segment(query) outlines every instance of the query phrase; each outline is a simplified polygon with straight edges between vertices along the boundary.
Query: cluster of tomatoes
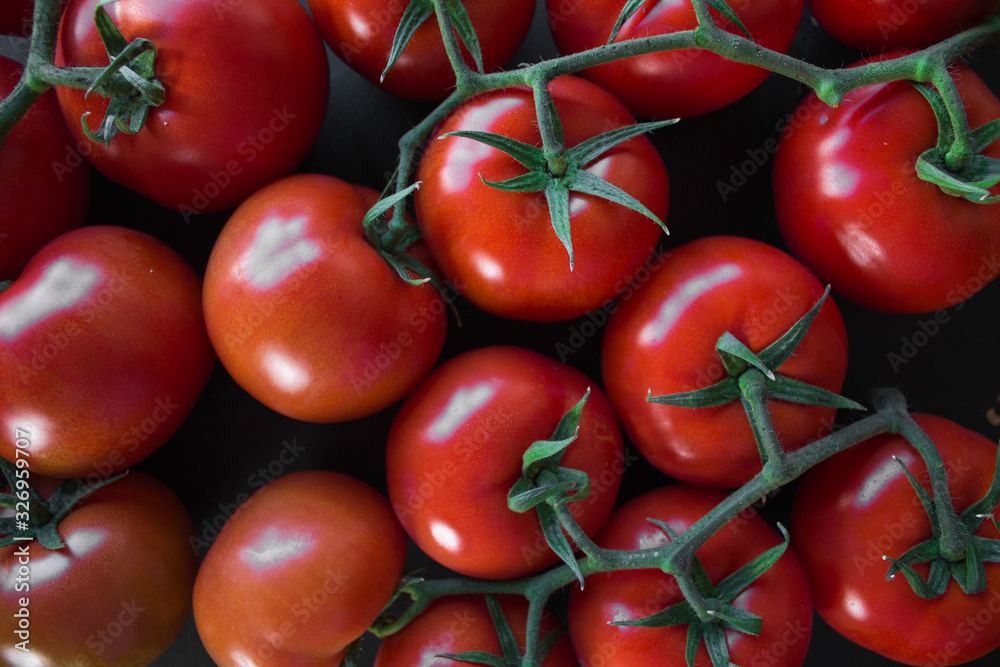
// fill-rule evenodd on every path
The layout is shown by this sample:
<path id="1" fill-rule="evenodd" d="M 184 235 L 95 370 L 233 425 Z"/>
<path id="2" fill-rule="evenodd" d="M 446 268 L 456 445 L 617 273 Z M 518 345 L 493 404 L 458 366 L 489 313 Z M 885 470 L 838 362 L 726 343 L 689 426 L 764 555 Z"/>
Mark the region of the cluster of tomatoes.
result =
<path id="1" fill-rule="evenodd" d="M 741 402 L 687 409 L 648 398 L 715 387 L 732 373 L 715 348 L 724 333 L 760 353 L 822 301 L 807 335 L 775 374 L 836 394 L 901 382 L 962 333 L 952 320 L 993 321 L 982 305 L 999 273 L 1000 208 L 949 195 L 917 177 L 913 164 L 938 138 L 938 121 L 923 95 L 906 81 L 868 86 L 831 108 L 793 82 L 704 51 L 679 50 L 612 62 L 549 83 L 569 166 L 558 179 L 530 147 L 542 145 L 535 96 L 526 85 L 488 91 L 457 104 L 418 151 L 405 217 L 369 216 L 393 176 L 399 136 L 433 111 L 455 83 L 429 0 L 118 0 L 65 2 L 54 54 L 57 66 L 100 67 L 115 48 L 95 28 L 95 12 L 104 11 L 127 41 L 143 36 L 156 46 L 156 75 L 168 94 L 135 135 L 122 130 L 105 145 L 87 135 L 114 128 L 102 97 L 62 85 L 41 97 L 0 148 L 0 280 L 14 281 L 0 293 L 0 445 L 15 506 L 0 519 L 41 516 L 36 504 L 59 501 L 61 479 L 96 487 L 58 523 L 61 549 L 30 538 L 0 549 L 0 662 L 11 665 L 335 665 L 360 638 L 363 662 L 382 666 L 430 664 L 432 656 L 476 651 L 508 656 L 524 646 L 528 605 L 519 595 L 498 598 L 513 638 L 497 630 L 484 596 L 442 597 L 402 631 L 376 643 L 367 633 L 413 566 L 494 582 L 531 577 L 558 563 L 535 511 L 516 513 L 507 506 L 529 444 L 553 438 L 566 414 L 585 399 L 578 428 L 559 466 L 589 479 L 589 492 L 568 505 L 580 528 L 603 548 L 649 550 L 671 540 L 652 517 L 680 534 L 761 470 L 761 453 Z M 833 663 L 943 665 L 985 660 L 1000 646 L 1000 567 L 988 563 L 986 592 L 920 599 L 901 576 L 886 582 L 886 562 L 929 537 L 933 526 L 900 464 L 926 482 L 925 464 L 901 437 L 882 436 L 815 467 L 792 489 L 735 517 L 698 550 L 699 565 L 715 585 L 782 541 L 775 519 L 788 523 L 792 548 L 728 603 L 764 619 L 759 635 L 726 630 L 731 662 L 742 666 L 823 664 L 817 644 L 834 646 Z M 839 67 L 870 53 L 887 58 L 932 45 L 996 12 L 997 0 L 901 0 L 891 5 L 825 0 L 729 0 L 736 22 L 713 10 L 718 25 L 772 50 Z M 555 598 L 540 627 L 550 646 L 544 665 L 674 665 L 686 659 L 687 626 L 647 628 L 611 624 L 648 617 L 683 599 L 675 579 L 656 569 L 594 574 Z M 460 36 L 467 17 L 479 44 L 462 46 L 468 64 L 491 72 L 512 63 L 593 49 L 606 42 L 626 2 L 465 0 L 447 5 Z M 979 400 L 981 409 L 917 417 L 942 452 L 956 512 L 985 497 L 993 480 L 998 448 L 967 415 L 988 413 L 998 386 L 974 394 L 946 386 L 956 375 L 996 376 L 989 358 L 937 377 L 921 399 Z M 828 407 L 773 400 L 768 405 L 775 431 L 788 452 L 809 445 L 855 417 Z M 698 25 L 690 2 L 646 2 L 620 27 L 619 41 Z M 1000 103 L 971 61 L 952 68 L 972 129 L 1000 118 Z M 682 121 L 591 154 L 574 148 L 645 118 Z M 23 36 L 33 2 L 4 2 L 0 29 Z M 23 64 L 0 54 L 0 98 L 11 94 Z M 384 72 L 398 26 L 414 21 L 413 38 Z M 512 139 L 507 153 L 468 134 L 485 130 Z M 563 200 L 570 229 L 553 228 L 550 210 Z M 976 535 L 996 540 L 995 524 L 984 519 Z M 713 664 L 704 644 L 693 664 Z M 496 186 L 536 183 L 529 193 Z"/>

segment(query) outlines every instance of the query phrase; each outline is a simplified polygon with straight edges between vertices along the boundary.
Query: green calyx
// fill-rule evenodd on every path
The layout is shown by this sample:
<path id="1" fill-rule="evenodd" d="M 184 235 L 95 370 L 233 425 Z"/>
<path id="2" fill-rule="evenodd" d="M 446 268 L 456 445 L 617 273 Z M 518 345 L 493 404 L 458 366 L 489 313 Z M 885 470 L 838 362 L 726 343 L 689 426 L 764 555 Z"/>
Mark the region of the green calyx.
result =
<path id="1" fill-rule="evenodd" d="M 586 472 L 561 467 L 560 463 L 567 448 L 577 439 L 583 410 L 590 393 L 589 388 L 583 398 L 564 415 L 550 438 L 533 443 L 523 455 L 522 474 L 508 493 L 508 505 L 513 511 L 521 513 L 534 509 L 538 515 L 546 542 L 565 564 L 570 567 L 582 585 L 584 578 L 558 515 L 557 508 L 566 503 L 586 499 L 592 490 Z"/>
<path id="2" fill-rule="evenodd" d="M 646 0 L 628 0 L 622 10 L 612 29 L 607 43 L 610 44 L 616 40 L 622 28 L 629 18 L 636 14 L 641 7 L 646 4 Z M 728 20 L 732 23 L 749 39 L 751 36 L 747 28 L 740 18 L 735 13 L 725 0 L 708 0 L 708 5 L 717 11 Z"/>
<path id="3" fill-rule="evenodd" d="M 755 353 L 730 333 L 724 333 L 717 342 L 716 349 L 728 376 L 716 383 L 702 389 L 659 396 L 653 396 L 650 390 L 646 400 L 651 403 L 684 407 L 711 407 L 723 405 L 742 398 L 747 390 L 746 373 L 751 370 L 759 372 L 765 379 L 764 384 L 767 398 L 810 405 L 863 410 L 864 406 L 827 390 L 781 375 L 776 371 L 797 349 L 829 294 L 829 286 L 820 300 L 784 334 L 760 352 Z"/>
<path id="4" fill-rule="evenodd" d="M 92 141 L 107 144 L 120 132 L 135 134 L 140 130 L 151 108 L 161 105 L 165 100 L 167 92 L 155 76 L 156 47 L 149 40 L 141 38 L 128 42 L 111 20 L 104 6 L 118 0 L 104 0 L 98 4 L 95 13 L 95 24 L 109 55 L 110 63 L 87 88 L 86 94 L 96 93 L 109 98 L 109 106 L 101 123 L 96 131 L 91 130 L 87 122 L 88 111 L 81 119 L 84 132 Z"/>
<path id="5" fill-rule="evenodd" d="M 435 656 L 470 664 L 487 665 L 491 667 L 520 667 L 523 657 L 512 629 L 503 613 L 499 603 L 493 595 L 487 595 L 486 600 L 501 648 L 501 656 L 479 651 L 472 651 L 461 653 L 445 653 Z M 565 631 L 560 630 L 549 634 L 543 638 L 539 647 L 539 660 L 543 660 L 562 637 Z"/>
<path id="6" fill-rule="evenodd" d="M 717 584 L 711 582 L 704 568 L 696 557 L 692 559 L 690 577 L 699 596 L 698 608 L 687 599 L 648 617 L 625 621 L 613 621 L 612 625 L 632 627 L 666 627 L 687 625 L 686 664 L 690 667 L 694 666 L 699 648 L 703 642 L 715 667 L 729 667 L 731 663 L 725 631 L 731 630 L 755 636 L 759 635 L 763 627 L 763 620 L 758 616 L 732 604 L 736 597 L 748 588 L 778 561 L 787 549 L 790 538 L 785 528 L 778 524 L 784 538 L 782 543 L 764 552 Z M 673 540 L 678 537 L 677 532 L 664 522 L 654 519 L 647 519 L 660 528 Z"/>
<path id="7" fill-rule="evenodd" d="M 433 0 L 411 0 L 404 12 L 394 37 L 387 63 L 380 77 L 383 81 L 419 27 L 436 13 Z M 453 29 L 475 62 L 477 71 L 481 73 L 484 69 L 481 48 L 477 35 L 470 18 L 461 0 L 445 0 L 445 11 Z"/>
<path id="8" fill-rule="evenodd" d="M 390 215 L 397 205 L 403 206 L 405 199 L 419 188 L 420 183 L 415 183 L 403 190 L 381 198 L 365 215 L 362 224 L 368 242 L 397 273 L 401 279 L 410 284 L 417 285 L 436 281 L 435 277 L 431 271 L 414 257 L 405 251 L 420 239 L 419 229 L 414 225 L 405 223 L 405 218 L 400 223 L 401 216 Z"/>
<path id="9" fill-rule="evenodd" d="M 990 189 L 1000 181 L 1000 160 L 980 154 L 1000 136 L 1000 118 L 975 129 L 970 128 L 959 98 L 950 100 L 937 86 L 921 83 L 912 83 L 933 108 L 938 125 L 938 138 L 936 146 L 919 155 L 916 165 L 916 172 L 921 179 L 936 185 L 947 194 L 965 199 L 974 203 L 989 204 L 1000 201 L 1000 195 L 992 195 Z M 958 98 L 950 78 L 944 91 L 953 94 L 949 97 Z"/>
<path id="10" fill-rule="evenodd" d="M 939 507 L 937 502 L 915 478 L 902 461 L 897 460 L 931 521 L 932 537 L 916 545 L 897 558 L 883 557 L 891 563 L 885 578 L 889 581 L 902 573 L 916 595 L 927 600 L 942 596 L 953 578 L 965 594 L 973 595 L 986 591 L 988 586 L 985 563 L 1000 563 L 1000 540 L 981 537 L 975 533 L 987 518 L 1000 530 L 993 513 L 1000 501 L 1000 447 L 998 453 L 991 485 L 984 496 L 958 515 L 958 527 L 965 546 L 961 553 L 944 554 Z M 926 579 L 917 572 L 914 565 L 929 563 Z M 951 499 L 946 497 L 945 502 L 951 504 Z"/>
<path id="11" fill-rule="evenodd" d="M 123 477 L 127 472 L 92 484 L 82 479 L 69 479 L 63 482 L 48 499 L 44 499 L 29 482 L 30 474 L 27 469 L 0 458 L 0 467 L 10 491 L 0 494 L 0 506 L 14 510 L 13 516 L 0 517 L 0 549 L 21 541 L 36 540 L 47 549 L 53 550 L 62 549 L 66 545 L 58 533 L 58 525 L 82 499 L 94 491 Z"/>
<path id="12" fill-rule="evenodd" d="M 557 160 L 550 158 L 542 148 L 493 133 L 477 131 L 459 131 L 448 133 L 441 137 L 464 137 L 478 141 L 510 155 L 528 170 L 525 174 L 503 181 L 490 181 L 481 177 L 485 185 L 508 192 L 544 192 L 548 206 L 553 229 L 568 254 L 571 271 L 575 267 L 570 225 L 570 193 L 575 192 L 595 196 L 629 208 L 649 218 L 667 232 L 665 224 L 641 202 L 620 188 L 587 171 L 586 167 L 614 147 L 628 140 L 646 133 L 675 123 L 676 119 L 637 124 L 615 129 L 593 137 L 560 153 Z M 553 108 L 551 118 L 554 122 L 554 130 L 559 143 L 563 143 L 562 130 Z"/>

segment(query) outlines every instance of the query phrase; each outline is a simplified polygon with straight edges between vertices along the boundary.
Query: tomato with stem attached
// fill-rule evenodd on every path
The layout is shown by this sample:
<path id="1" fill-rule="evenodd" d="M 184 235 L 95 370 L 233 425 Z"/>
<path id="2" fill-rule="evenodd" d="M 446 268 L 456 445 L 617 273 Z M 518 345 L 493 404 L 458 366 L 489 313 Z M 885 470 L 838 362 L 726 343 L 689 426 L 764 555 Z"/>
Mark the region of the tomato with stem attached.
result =
<path id="1" fill-rule="evenodd" d="M 457 572 L 478 578 L 505 579 L 534 574 L 558 559 L 548 546 L 535 509 L 518 514 L 508 506 L 508 493 L 522 474 L 522 456 L 533 443 L 551 438 L 564 415 L 591 391 L 582 412 L 577 438 L 566 448 L 560 466 L 585 472 L 591 480 L 590 496 L 568 503 L 584 531 L 591 535 L 601 527 L 615 504 L 625 464 L 621 433 L 610 404 L 596 385 L 577 370 L 534 351 L 507 346 L 476 349 L 453 358 L 437 369 L 407 398 L 392 424 L 386 451 L 389 496 L 399 519 L 416 544 L 437 562 Z"/>
<path id="2" fill-rule="evenodd" d="M 854 89 L 836 108 L 827 107 L 811 93 L 800 103 L 797 128 L 781 138 L 774 161 L 773 186 L 776 217 L 788 249 L 841 296 L 873 310 L 890 313 L 923 313 L 956 306 L 994 279 L 1000 272 L 997 262 L 1000 234 L 1000 203 L 977 203 L 945 192 L 935 184 L 921 179 L 916 170 L 918 158 L 938 143 L 938 122 L 926 98 L 907 81 L 900 81 Z M 955 63 L 951 72 L 973 129 L 1000 118 L 1000 101 L 968 66 Z M 1000 158 L 1000 142 L 994 141 L 982 152 L 986 157 Z"/>
<path id="3" fill-rule="evenodd" d="M 931 490 L 925 461 L 901 435 L 885 434 L 859 444 L 808 470 L 798 484 L 792 504 L 791 536 L 811 584 L 817 613 L 834 629 L 853 642 L 896 661 L 912 665 L 955 665 L 976 659 L 1000 647 L 1000 564 L 985 562 L 986 591 L 967 595 L 953 579 L 942 595 L 928 600 L 918 596 L 903 575 L 887 580 L 891 563 L 886 558 L 900 559 L 904 553 L 935 535 L 932 521 L 906 474 L 906 469 L 928 494 Z M 987 495 L 997 466 L 997 442 L 937 415 L 915 414 L 914 419 L 940 453 L 951 497 L 945 500 L 961 513 Z M 975 519 L 977 538 L 998 539 L 1000 534 L 987 516 L 998 507 L 982 508 Z M 928 564 L 918 563 L 912 566 L 921 577 L 928 577 Z"/>
<path id="4" fill-rule="evenodd" d="M 444 46 L 438 21 L 432 13 L 414 31 L 388 69 L 401 20 L 411 4 L 410 0 L 309 0 L 308 5 L 331 51 L 345 63 L 378 87 L 393 95 L 416 101 L 443 100 L 455 87 L 455 76 Z M 502 69 L 514 55 L 528 33 L 535 10 L 535 0 L 462 0 L 468 21 L 475 34 L 483 69 L 487 72 Z M 469 67 L 478 67 L 475 59 L 463 43 L 463 59 Z M 414 0 L 413 4 L 422 4 L 427 11 L 432 10 L 430 0 Z M 448 2 L 449 7 L 460 3 Z"/>
<path id="5" fill-rule="evenodd" d="M 89 493 L 58 522 L 57 531 L 65 546 L 50 549 L 35 539 L 15 543 L 0 550 L 0 630 L 6 638 L 0 647 L 0 660 L 5 664 L 47 667 L 84 663 L 96 667 L 145 667 L 163 653 L 177 638 L 190 614 L 197 559 L 188 542 L 194 528 L 181 500 L 169 487 L 148 474 L 134 471 Z M 43 496 L 55 488 L 51 481 L 32 474 L 31 481 Z M 31 432 L 23 432 L 28 441 Z"/>
<path id="6" fill-rule="evenodd" d="M 659 569 L 649 568 L 590 574 L 583 588 L 574 585 L 569 603 L 569 631 L 576 651 L 584 667 L 665 667 L 684 664 L 689 640 L 689 624 L 647 627 L 617 624 L 648 618 L 684 601 L 676 579 Z M 741 591 L 730 591 L 723 602 L 763 620 L 757 635 L 727 629 L 723 630 L 731 664 L 799 667 L 804 663 L 812 634 L 813 615 L 809 585 L 796 555 L 787 548 L 767 570 Z M 654 549 L 672 541 L 665 530 L 652 520 L 663 522 L 679 536 L 727 497 L 723 491 L 683 485 L 672 485 L 648 491 L 617 509 L 595 541 L 605 549 Z M 697 561 L 718 594 L 727 589 L 724 580 L 782 541 L 780 535 L 758 514 L 741 514 L 724 525 L 695 552 Z M 705 644 L 698 645 L 694 667 L 708 667 L 713 664 Z"/>
<path id="7" fill-rule="evenodd" d="M 768 70 L 730 60 L 705 50 L 690 48 L 671 50 L 625 58 L 583 70 L 580 74 L 604 87 L 620 98 L 638 117 L 652 118 L 691 117 L 707 113 L 733 103 L 757 88 L 770 74 Z M 606 0 L 573 3 L 568 10 L 563 0 L 547 0 L 546 5 L 550 29 L 560 51 L 572 54 L 607 44 L 625 3 L 619 1 Z M 781 52 L 788 50 L 798 30 L 803 10 L 803 0 L 728 0 L 728 5 L 749 33 L 749 37 L 757 45 Z M 695 29 L 699 25 L 691 1 L 648 0 L 625 22 L 614 41 L 618 42 Z M 734 34 L 741 34 L 740 26 L 712 10 L 712 17 L 722 29 Z"/>
<path id="8" fill-rule="evenodd" d="M 573 180 L 602 181 L 622 190 L 645 207 L 647 214 L 599 196 L 575 190 L 572 184 L 561 207 L 570 240 L 561 237 L 555 208 L 543 191 L 515 192 L 488 185 L 533 174 L 541 188 L 571 179 L 552 175 L 544 165 L 531 172 L 512 155 L 467 136 L 442 136 L 454 132 L 488 132 L 535 147 L 543 145 L 531 88 L 515 87 L 475 96 L 456 110 L 437 128 L 420 161 L 415 178 L 423 183 L 415 196 L 417 221 L 428 248 L 445 277 L 469 301 L 491 314 L 519 320 L 552 321 L 571 319 L 608 304 L 656 250 L 664 231 L 648 215 L 663 223 L 669 204 L 669 182 L 664 162 L 647 136 L 634 136 L 579 166 Z M 576 147 L 605 133 L 634 124 L 636 120 L 614 96 L 582 78 L 569 76 L 553 80 L 549 86 L 568 157 Z"/>
<path id="9" fill-rule="evenodd" d="M 378 199 L 378 192 L 331 176 L 300 174 L 284 178 L 257 192 L 233 213 L 215 242 L 206 270 L 203 300 L 208 332 L 223 365 L 241 387 L 273 410 L 303 421 L 329 423 L 356 419 L 380 411 L 404 397 L 433 367 L 444 345 L 449 314 L 444 296 L 430 283 L 410 284 L 395 271 L 367 237 L 364 219 Z M 403 253 L 429 267 L 430 261 L 418 242 Z"/>
<path id="10" fill-rule="evenodd" d="M 643 455 L 658 469 L 680 481 L 706 486 L 737 487 L 761 470 L 762 458 L 748 417 L 740 400 L 696 408 L 652 402 L 646 398 L 707 389 L 727 377 L 727 369 L 715 347 L 721 336 L 729 333 L 753 352 L 760 352 L 776 341 L 825 296 L 823 286 L 804 266 L 783 251 L 760 241 L 738 237 L 714 236 L 693 241 L 664 256 L 657 272 L 610 315 L 602 345 L 602 364 L 605 387 L 626 430 Z M 840 391 L 847 369 L 847 336 L 844 321 L 835 303 L 827 298 L 795 352 L 771 372 L 835 393 Z M 788 452 L 828 433 L 836 415 L 836 408 L 769 399 L 767 405 L 782 447 Z"/>
<path id="11" fill-rule="evenodd" d="M 472 651 L 483 652 L 500 657 L 513 657 L 506 654 L 486 600 L 483 596 L 451 596 L 437 599 L 415 619 L 400 631 L 382 640 L 373 667 L 448 667 L 459 663 L 440 654 L 459 654 Z M 525 598 L 515 595 L 503 595 L 496 598 L 499 607 L 517 645 L 519 658 L 524 649 L 528 614 L 528 603 Z M 541 663 L 541 667 L 578 667 L 578 662 L 567 637 L 563 634 Z M 544 613 L 539 629 L 542 642 L 559 630 L 559 622 L 552 614 Z"/>
<path id="12" fill-rule="evenodd" d="M 321 35 L 303 6 L 294 0 L 241 0 L 237 2 L 203 2 L 199 0 L 120 0 L 102 5 L 125 40 L 145 38 L 156 48 L 155 75 L 165 90 L 165 102 L 150 109 L 138 133 L 120 132 L 105 144 L 89 140 L 87 132 L 98 133 L 109 99 L 74 88 L 57 86 L 60 106 L 76 142 L 88 147 L 86 157 L 106 176 L 164 206 L 181 211 L 187 221 L 199 213 L 231 209 L 260 187 L 293 171 L 311 149 L 325 120 L 329 85 L 328 63 Z M 64 11 L 59 30 L 55 64 L 70 67 L 104 67 L 109 63 L 108 51 L 95 25 L 96 0 L 71 0 Z"/>

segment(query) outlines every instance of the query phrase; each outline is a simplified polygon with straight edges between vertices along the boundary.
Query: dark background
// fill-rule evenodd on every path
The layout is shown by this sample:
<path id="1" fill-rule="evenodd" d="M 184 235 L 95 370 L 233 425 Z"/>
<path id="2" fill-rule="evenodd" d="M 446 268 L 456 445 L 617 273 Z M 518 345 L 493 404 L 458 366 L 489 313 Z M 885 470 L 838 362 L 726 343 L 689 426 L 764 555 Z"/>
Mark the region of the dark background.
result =
<path id="1" fill-rule="evenodd" d="M 395 407 L 360 421 L 335 425 L 312 425 L 277 415 L 240 390 L 219 364 L 208 386 L 183 428 L 160 450 L 138 466 L 170 485 L 181 497 L 193 519 L 197 539 L 208 543 L 240 499 L 256 490 L 263 479 L 299 470 L 333 469 L 358 477 L 385 492 L 382 451 Z M 865 403 L 872 388 L 890 386 L 903 390 L 913 409 L 942 415 L 996 440 L 1000 437 L 1000 418 L 991 419 L 993 409 L 1000 413 L 1000 355 L 995 348 L 1000 281 L 948 313 L 950 319 L 932 335 L 904 365 L 890 362 L 933 316 L 891 316 L 874 313 L 838 299 L 851 341 L 851 359 L 844 394 Z M 782 246 L 774 221 L 770 189 L 769 161 L 723 202 L 717 183 L 729 181 L 733 169 L 778 136 L 780 126 L 808 90 L 796 83 L 773 75 L 755 92 L 728 108 L 658 131 L 653 138 L 665 159 L 671 178 L 671 207 L 667 223 L 672 233 L 662 247 L 669 248 L 703 235 L 732 234 L 757 238 Z M 330 54 L 331 88 L 329 112 L 322 136 L 299 171 L 327 173 L 381 190 L 395 165 L 397 139 L 431 107 L 390 98 Z M 202 273 L 214 240 L 226 219 L 226 214 L 197 216 L 187 225 L 180 214 L 163 209 L 96 176 L 89 223 L 116 224 L 151 232 L 178 250 Z M 442 360 L 472 348 L 497 343 L 523 345 L 557 358 L 556 344 L 568 344 L 573 328 L 585 320 L 543 325 L 501 322 L 459 301 L 463 328 L 451 327 Z M 844 641 L 817 618 L 807 667 L 842 666 L 872 667 L 895 664 Z M 854 61 L 860 54 L 835 43 L 805 16 L 791 53 L 814 63 L 837 67 Z M 173 646 L 154 663 L 157 667 L 212 666 L 191 620 Z M 541 1 L 531 33 L 513 64 L 531 62 L 555 55 Z M 669 481 L 642 461 L 626 471 L 622 501 Z M 593 336 L 568 361 L 598 380 L 601 337 Z M 980 54 L 970 62 L 996 90 L 1000 90 L 1000 72 L 995 54 Z M 762 509 L 772 522 L 785 517 L 791 493 L 781 492 Z M 23 42 L 0 38 L 0 52 L 23 53 Z M 376 642 L 366 641 L 362 664 L 372 664 Z M 301 450 L 292 460 L 279 458 L 289 442 Z M 410 565 L 423 565 L 427 559 L 412 547 Z M 997 652 L 970 665 L 997 665 Z"/>

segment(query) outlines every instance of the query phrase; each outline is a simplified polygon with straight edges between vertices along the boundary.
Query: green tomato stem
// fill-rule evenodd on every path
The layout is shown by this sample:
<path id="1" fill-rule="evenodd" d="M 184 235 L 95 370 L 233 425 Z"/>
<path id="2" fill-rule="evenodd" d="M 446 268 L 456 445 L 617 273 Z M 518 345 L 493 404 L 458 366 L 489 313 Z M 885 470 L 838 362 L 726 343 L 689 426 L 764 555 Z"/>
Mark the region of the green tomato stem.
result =
<path id="1" fill-rule="evenodd" d="M 741 401 L 749 419 L 760 453 L 763 465 L 763 470 L 766 476 L 780 483 L 787 474 L 786 457 L 773 425 L 768 408 L 768 393 L 765 376 L 759 369 L 751 368 L 739 376 L 739 384 Z"/>
<path id="2" fill-rule="evenodd" d="M 945 464 L 939 451 L 933 442 L 907 412 L 902 419 L 897 432 L 904 437 L 918 453 L 925 462 L 930 483 L 934 509 L 940 532 L 938 544 L 941 557 L 948 561 L 957 562 L 965 559 L 969 537 L 963 529 L 962 523 L 952 504 Z"/>

